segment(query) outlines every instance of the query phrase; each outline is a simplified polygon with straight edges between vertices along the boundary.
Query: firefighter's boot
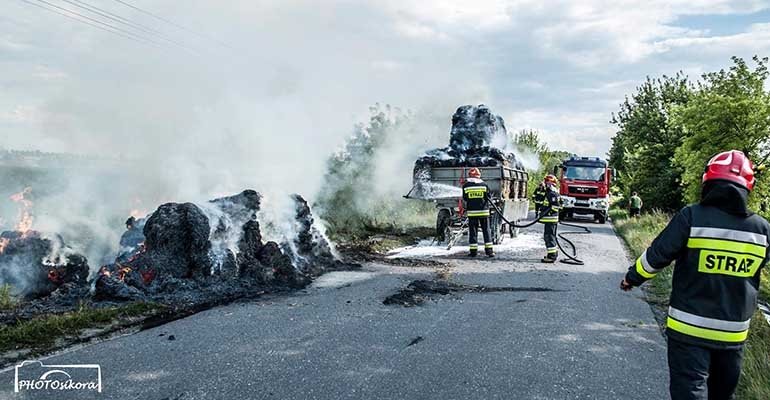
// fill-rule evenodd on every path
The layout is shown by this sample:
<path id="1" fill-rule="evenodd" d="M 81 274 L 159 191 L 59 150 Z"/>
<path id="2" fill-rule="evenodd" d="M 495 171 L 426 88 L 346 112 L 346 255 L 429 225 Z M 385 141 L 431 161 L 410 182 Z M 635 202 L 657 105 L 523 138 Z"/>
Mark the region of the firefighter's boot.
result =
<path id="1" fill-rule="evenodd" d="M 468 255 L 470 257 L 476 257 L 477 255 L 477 251 L 478 253 L 477 249 L 471 249 Z"/>
<path id="2" fill-rule="evenodd" d="M 557 259 L 557 255 L 555 254 L 548 254 L 540 260 L 543 263 L 555 263 Z"/>
<path id="3" fill-rule="evenodd" d="M 485 252 L 486 256 L 490 258 L 495 257 L 495 254 L 492 248 L 485 248 Z"/>

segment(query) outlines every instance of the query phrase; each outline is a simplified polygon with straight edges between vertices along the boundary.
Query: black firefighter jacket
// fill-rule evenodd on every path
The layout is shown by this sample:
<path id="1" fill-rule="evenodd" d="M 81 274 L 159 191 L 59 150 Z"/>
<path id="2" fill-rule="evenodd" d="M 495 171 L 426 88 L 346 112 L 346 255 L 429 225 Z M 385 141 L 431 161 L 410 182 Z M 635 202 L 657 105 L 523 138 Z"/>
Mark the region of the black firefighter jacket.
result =
<path id="1" fill-rule="evenodd" d="M 482 180 L 478 178 L 469 178 L 463 186 L 463 199 L 465 203 L 466 211 L 466 215 L 469 217 L 489 217 L 490 215 L 488 198 L 489 200 L 489 186 Z"/>
<path id="2" fill-rule="evenodd" d="M 770 234 L 770 224 L 763 218 L 748 211 L 745 206 L 748 193 L 745 189 L 725 182 L 718 182 L 704 189 L 704 200 L 699 204 L 687 206 L 679 212 L 626 273 L 626 280 L 635 287 L 652 278 L 674 260 L 675 264 L 666 332 L 669 338 L 688 343 L 719 349 L 740 348 L 747 337 L 751 318 L 756 309 L 761 270 L 768 261 L 768 245 Z"/>

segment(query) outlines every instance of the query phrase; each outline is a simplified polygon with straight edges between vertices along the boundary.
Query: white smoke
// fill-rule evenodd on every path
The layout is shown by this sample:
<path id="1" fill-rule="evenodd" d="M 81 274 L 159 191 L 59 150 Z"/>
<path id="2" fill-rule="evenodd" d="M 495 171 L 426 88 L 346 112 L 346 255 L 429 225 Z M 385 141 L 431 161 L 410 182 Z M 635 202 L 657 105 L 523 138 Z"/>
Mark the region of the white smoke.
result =
<path id="1" fill-rule="evenodd" d="M 8 6 L 18 22 L 13 26 L 0 19 L 9 41 L 28 44 L 16 50 L 21 58 L 46 60 L 46 87 L 26 82 L 32 90 L 3 93 L 23 103 L 25 113 L 8 129 L 3 129 L 3 147 L 92 156 L 68 161 L 56 155 L 48 165 L 27 165 L 22 173 L 6 172 L 7 162 L 0 163 L 0 202 L 29 185 L 35 193 L 35 230 L 61 233 L 67 243 L 87 257 L 94 271 L 116 254 L 125 219 L 135 207 L 149 214 L 161 203 L 191 201 L 198 204 L 251 187 L 275 200 L 285 193 L 300 193 L 312 202 L 321 185 L 326 159 L 352 133 L 354 124 L 368 121 L 367 106 L 383 100 L 429 116 L 416 127 L 397 133 L 377 156 L 376 190 L 365 195 L 381 199 L 405 194 L 411 183 L 411 164 L 420 151 L 446 143 L 451 114 L 458 104 L 485 101 L 490 95 L 482 79 L 468 74 L 467 66 L 475 61 L 459 62 L 451 52 L 416 59 L 411 54 L 416 42 L 395 32 L 371 31 L 369 19 L 347 19 L 344 13 L 317 14 L 317 3 L 302 1 L 290 4 L 283 2 L 232 2 L 225 4 L 192 2 L 184 8 L 150 1 L 146 6 L 175 21 L 202 21 L 197 29 L 215 35 L 226 47 L 198 38 L 192 41 L 204 48 L 201 56 L 190 56 L 181 51 L 154 49 L 22 4 Z M 393 16 L 375 5 L 338 3 L 339 8 L 356 7 L 378 19 L 390 31 Z M 12 208 L 0 203 L 0 215 L 6 222 L 16 220 Z M 278 201 L 264 207 L 265 212 L 283 213 L 285 207 Z M 292 231 L 278 214 L 271 225 Z M 232 237 L 221 243 L 222 250 L 233 246 Z"/>

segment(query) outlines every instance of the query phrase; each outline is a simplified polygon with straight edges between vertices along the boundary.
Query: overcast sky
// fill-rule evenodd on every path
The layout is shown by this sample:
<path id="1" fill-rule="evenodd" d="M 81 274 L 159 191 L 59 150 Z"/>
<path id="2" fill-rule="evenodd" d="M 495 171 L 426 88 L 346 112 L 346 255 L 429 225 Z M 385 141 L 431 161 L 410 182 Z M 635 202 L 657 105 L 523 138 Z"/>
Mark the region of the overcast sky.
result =
<path id="1" fill-rule="evenodd" d="M 648 75 L 674 74 L 680 69 L 692 77 L 730 65 L 729 56 L 770 55 L 770 1 L 688 0 L 605 1 L 401 0 L 299 0 L 124 0 L 129 4 L 163 17 L 163 21 L 114 0 L 28 0 L 44 7 L 60 6 L 125 29 L 131 28 L 76 7 L 73 3 L 98 7 L 141 27 L 133 32 L 158 44 L 141 43 L 88 26 L 19 0 L 5 0 L 0 18 L 0 143 L 1 147 L 75 152 L 185 154 L 213 164 L 224 157 L 244 163 L 257 158 L 282 163 L 312 160 L 310 168 L 319 168 L 321 159 L 345 140 L 355 122 L 366 118 L 368 105 L 378 102 L 413 110 L 446 114 L 446 131 L 452 111 L 461 104 L 485 103 L 504 118 L 510 130 L 529 128 L 540 130 L 551 147 L 591 155 L 605 155 L 614 129 L 608 122 L 621 101 Z"/>

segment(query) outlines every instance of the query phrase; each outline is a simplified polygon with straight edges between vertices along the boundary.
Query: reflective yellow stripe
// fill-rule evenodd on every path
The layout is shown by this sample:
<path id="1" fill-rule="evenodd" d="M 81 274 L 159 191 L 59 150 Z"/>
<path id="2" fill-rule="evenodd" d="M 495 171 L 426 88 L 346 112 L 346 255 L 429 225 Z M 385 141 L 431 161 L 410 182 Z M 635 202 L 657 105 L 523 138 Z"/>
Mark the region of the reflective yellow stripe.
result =
<path id="1" fill-rule="evenodd" d="M 489 216 L 489 211 L 487 210 L 483 210 L 485 211 L 468 211 L 467 214 L 468 217 L 480 217 Z"/>
<path id="2" fill-rule="evenodd" d="M 755 244 L 718 239 L 690 238 L 688 241 L 688 248 L 699 249 L 703 249 L 720 250 L 753 255 L 764 258 L 766 255 L 766 247 Z"/>
<path id="3" fill-rule="evenodd" d="M 636 271 L 637 273 L 645 278 L 649 279 L 653 278 L 656 274 L 647 272 L 643 266 L 641 257 L 637 259 L 636 264 Z"/>
<path id="4" fill-rule="evenodd" d="M 553 223 L 558 222 L 558 216 L 547 216 L 540 219 L 540 222 L 549 223 Z"/>
<path id="5" fill-rule="evenodd" d="M 686 335 L 706 339 L 722 342 L 736 343 L 746 341 L 748 334 L 748 330 L 740 332 L 727 332 L 703 328 L 687 324 L 668 317 L 667 320 L 667 326 L 668 328 Z"/>

